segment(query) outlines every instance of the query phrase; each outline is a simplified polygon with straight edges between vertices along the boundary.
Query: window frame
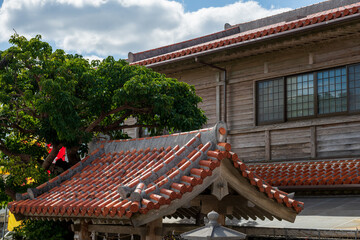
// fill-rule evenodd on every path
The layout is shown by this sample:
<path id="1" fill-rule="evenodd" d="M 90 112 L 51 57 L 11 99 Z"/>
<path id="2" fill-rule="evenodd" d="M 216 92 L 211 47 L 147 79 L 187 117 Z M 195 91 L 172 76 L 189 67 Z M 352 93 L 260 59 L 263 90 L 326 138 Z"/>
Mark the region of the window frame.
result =
<path id="1" fill-rule="evenodd" d="M 343 116 L 359 114 L 360 112 L 360 108 L 357 110 L 350 110 L 350 96 L 349 92 L 350 90 L 349 71 L 349 67 L 354 66 L 359 66 L 360 68 L 360 63 L 353 63 L 355 64 L 342 65 L 329 68 L 319 69 L 310 72 L 306 72 L 285 76 L 259 80 L 255 81 L 255 125 L 258 126 L 270 125 L 272 124 L 289 122 L 293 121 L 302 120 L 312 119 L 325 117 L 336 116 Z M 339 68 L 343 68 L 341 67 L 345 67 L 346 75 L 346 94 L 347 92 L 346 100 L 347 102 L 346 111 L 320 114 L 319 111 L 318 84 L 318 76 L 317 76 L 319 72 Z M 301 75 L 304 74 L 313 74 L 314 84 L 314 113 L 313 115 L 297 117 L 293 117 L 287 118 L 287 111 L 287 78 Z M 266 81 L 279 80 L 277 79 L 282 79 L 283 83 L 283 89 L 284 93 L 283 104 L 284 111 L 283 112 L 283 119 L 281 120 L 268 121 L 259 123 L 259 83 Z"/>
<path id="2" fill-rule="evenodd" d="M 255 104 L 256 108 L 255 112 L 256 124 L 257 126 L 268 125 L 278 123 L 282 123 L 286 121 L 286 94 L 285 77 L 277 77 L 275 78 L 268 79 L 257 81 L 255 83 L 256 92 L 255 95 Z M 273 81 L 275 80 L 279 80 L 283 81 L 283 94 L 284 94 L 282 103 L 284 108 L 283 111 L 283 113 L 282 120 L 272 120 L 259 123 L 259 111 L 258 113 L 259 107 L 259 83 L 262 82 L 269 81 Z"/>
<path id="3" fill-rule="evenodd" d="M 282 122 L 291 121 L 306 119 L 310 119 L 315 117 L 317 113 L 317 91 L 317 83 L 314 83 L 318 81 L 317 80 L 315 72 L 311 73 L 313 74 L 314 88 L 314 110 L 314 114 L 312 115 L 297 117 L 292 117 L 288 118 L 287 115 L 287 101 L 286 103 L 287 97 L 287 81 L 286 81 L 288 77 L 293 77 L 306 74 L 310 74 L 311 72 L 309 73 L 303 73 L 295 74 L 284 77 L 284 87 L 286 91 L 285 94 L 285 120 Z"/>
<path id="4" fill-rule="evenodd" d="M 350 110 L 350 109 L 349 103 L 348 105 L 347 108 L 347 113 L 353 115 L 353 114 L 357 114 L 360 113 L 360 108 L 357 110 Z M 347 69 L 347 76 L 349 76 L 349 68 L 352 66 L 356 66 L 356 65 L 360 67 L 360 63 L 354 63 L 356 64 L 352 64 L 346 65 Z M 347 84 L 348 91 L 351 88 L 349 86 L 350 84 L 350 82 L 348 78 L 347 81 L 348 79 Z M 350 102 L 350 96 L 349 92 L 348 92 L 347 97 L 348 104 L 349 102 Z M 356 87 L 355 88 L 356 90 Z"/>

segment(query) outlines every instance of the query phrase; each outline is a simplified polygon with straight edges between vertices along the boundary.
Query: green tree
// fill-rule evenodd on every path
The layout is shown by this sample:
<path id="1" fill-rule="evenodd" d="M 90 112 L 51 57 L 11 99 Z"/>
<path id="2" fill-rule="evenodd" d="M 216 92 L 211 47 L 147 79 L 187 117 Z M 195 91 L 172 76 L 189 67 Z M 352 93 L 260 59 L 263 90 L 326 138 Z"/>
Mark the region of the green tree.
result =
<path id="1" fill-rule="evenodd" d="M 25 177 L 31 177 L 36 181 L 32 184 L 39 184 L 47 179 L 43 169 L 48 170 L 62 146 L 66 148 L 70 166 L 76 164 L 87 150 L 87 144 L 95 136 L 100 133 L 119 136 L 124 128 L 145 127 L 158 131 L 166 128 L 174 131 L 198 129 L 207 121 L 204 113 L 197 106 L 202 99 L 195 94 L 194 87 L 141 66 L 131 66 L 124 60 L 115 60 L 112 56 L 100 61 L 94 61 L 90 63 L 79 55 L 66 54 L 63 50 L 53 51 L 49 44 L 41 40 L 41 35 L 29 40 L 22 36 L 15 35 L 8 41 L 12 44 L 10 48 L 0 53 L 0 145 L 2 170 L 10 173 L 10 177 L 0 181 L 0 192 L 14 199 L 15 193 L 27 187 Z M 49 155 L 45 147 L 45 143 L 52 143 L 53 149 Z M 131 118 L 136 119 L 132 124 L 126 124 L 125 120 Z M 0 200 L 7 201 L 3 194 Z"/>

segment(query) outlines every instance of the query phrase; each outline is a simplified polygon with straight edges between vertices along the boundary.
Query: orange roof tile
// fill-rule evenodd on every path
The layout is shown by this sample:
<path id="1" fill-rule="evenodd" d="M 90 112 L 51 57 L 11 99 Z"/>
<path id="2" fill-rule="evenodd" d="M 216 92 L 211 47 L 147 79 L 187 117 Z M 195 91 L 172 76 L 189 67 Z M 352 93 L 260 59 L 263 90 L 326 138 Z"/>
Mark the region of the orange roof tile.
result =
<path id="1" fill-rule="evenodd" d="M 257 164 L 248 164 L 249 168 L 273 186 L 314 186 L 315 188 L 321 185 L 333 185 L 356 184 L 360 184 L 360 159 L 352 159 L 348 160 L 335 160 L 329 161 L 329 160 L 309 162 L 299 162 L 279 163 Z"/>
<path id="2" fill-rule="evenodd" d="M 186 48 L 181 49 L 173 52 L 167 53 L 131 63 L 131 65 L 148 65 L 160 62 L 165 62 L 172 59 L 179 58 L 197 53 L 204 52 L 218 48 L 222 48 L 228 46 L 263 38 L 264 37 L 284 32 L 290 32 L 296 29 L 303 28 L 311 25 L 315 25 L 324 22 L 329 22 L 355 14 L 359 14 L 360 3 L 356 3 L 342 7 L 313 14 L 312 14 L 300 19 L 288 22 L 283 22 L 255 29 L 221 38 L 221 39 L 210 41 Z"/>
<path id="3" fill-rule="evenodd" d="M 233 164 L 252 185 L 267 197 L 297 212 L 302 211 L 303 203 L 288 198 L 286 193 L 273 188 L 243 163 L 239 159 L 235 153 L 231 152 L 231 145 L 224 142 L 226 138 L 226 128 L 219 122 L 215 127 L 201 130 L 158 137 L 129 140 L 106 141 L 99 143 L 101 146 L 80 162 L 58 176 L 36 188 L 29 189 L 27 194 L 19 195 L 20 200 L 9 203 L 10 212 L 30 217 L 44 216 L 49 217 L 83 217 L 130 218 L 135 214 L 147 214 L 153 209 L 158 209 L 164 205 L 169 205 L 176 199 L 180 199 L 188 192 L 192 192 L 195 187 L 202 184 L 220 165 L 224 158 L 232 159 Z"/>

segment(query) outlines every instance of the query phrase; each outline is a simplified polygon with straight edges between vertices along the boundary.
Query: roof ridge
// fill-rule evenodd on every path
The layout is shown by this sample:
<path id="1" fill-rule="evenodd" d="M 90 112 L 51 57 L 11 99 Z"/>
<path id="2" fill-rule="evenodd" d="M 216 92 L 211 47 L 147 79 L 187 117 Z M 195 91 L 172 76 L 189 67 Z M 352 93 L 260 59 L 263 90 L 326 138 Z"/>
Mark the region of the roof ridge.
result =
<path id="1" fill-rule="evenodd" d="M 172 44 L 167 45 L 152 49 L 135 53 L 129 52 L 128 55 L 128 62 L 131 62 L 129 63 L 140 61 L 149 58 L 165 54 L 171 52 L 172 52 L 189 47 L 197 45 L 203 43 L 222 38 L 228 36 L 233 35 L 240 32 L 240 29 L 237 27 L 230 27 L 230 28 L 213 33 L 183 41 Z"/>
<path id="2" fill-rule="evenodd" d="M 256 173 L 253 169 L 249 168 L 246 164 L 241 161 L 236 153 L 230 152 L 234 167 L 238 169 L 241 172 L 242 176 L 248 179 L 251 185 L 252 185 L 259 189 L 259 191 L 267 195 L 269 198 L 274 199 L 279 203 L 294 209 L 298 213 L 302 211 L 304 207 L 304 203 L 296 200 L 289 196 L 290 194 L 280 190 L 272 185 L 271 182 L 269 185 L 268 180 L 264 179 Z"/>
<path id="3" fill-rule="evenodd" d="M 174 147 L 177 145 L 183 145 L 198 133 L 202 133 L 201 136 L 202 141 L 207 141 L 222 142 L 226 140 L 227 134 L 227 127 L 225 123 L 220 120 L 214 127 L 206 128 L 198 130 L 191 131 L 159 136 L 139 138 L 119 140 L 107 140 L 98 142 L 97 145 L 106 143 L 105 149 L 105 153 L 116 151 L 126 151 L 130 150 L 131 151 L 135 149 L 155 148 L 159 146 L 165 147 L 165 148 L 169 146 Z"/>
<path id="4" fill-rule="evenodd" d="M 353 4 L 347 5 L 340 8 L 335 8 L 330 10 L 322 11 L 312 15 L 306 16 L 306 17 L 288 22 L 280 22 L 273 24 L 250 30 L 229 36 L 185 48 L 151 57 L 143 60 L 132 62 L 129 64 L 134 65 L 148 65 L 175 59 L 180 59 L 188 55 L 199 54 L 207 51 L 225 47 L 230 45 L 241 44 L 244 42 L 252 41 L 273 35 L 281 32 L 285 32 L 312 25 L 315 25 L 327 21 L 331 21 L 351 15 L 360 13 L 359 12 L 360 3 L 358 2 Z"/>

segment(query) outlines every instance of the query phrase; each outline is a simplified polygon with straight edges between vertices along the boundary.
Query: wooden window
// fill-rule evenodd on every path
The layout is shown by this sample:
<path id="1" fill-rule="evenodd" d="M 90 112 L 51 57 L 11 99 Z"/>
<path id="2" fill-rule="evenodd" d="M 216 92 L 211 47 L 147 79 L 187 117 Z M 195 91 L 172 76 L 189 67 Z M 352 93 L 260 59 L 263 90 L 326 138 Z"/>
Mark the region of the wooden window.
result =
<path id="1" fill-rule="evenodd" d="M 284 78 L 278 78 L 276 79 L 268 80 L 257 82 L 257 124 L 265 124 L 279 122 L 284 122 Z"/>
<path id="2" fill-rule="evenodd" d="M 315 102 L 314 95 L 314 73 L 304 74 L 288 77 L 286 79 L 286 89 L 287 89 L 286 93 L 287 118 L 297 118 L 310 116 L 314 115 L 314 100 Z"/>
<path id="3" fill-rule="evenodd" d="M 321 71 L 317 73 L 317 77 L 318 89 L 317 93 L 318 95 L 318 114 L 327 114 L 345 112 L 347 111 L 347 80 L 346 67 L 342 67 L 338 68 Z"/>
<path id="4" fill-rule="evenodd" d="M 360 112 L 360 64 L 352 65 L 340 67 L 297 75 L 286 77 L 285 82 L 283 77 L 270 80 L 259 81 L 256 85 L 257 89 L 256 96 L 257 104 L 257 108 L 256 112 L 258 125 L 283 122 L 287 120 L 297 119 L 301 118 L 318 117 L 337 114 L 346 114 L 356 112 Z"/>
<path id="5" fill-rule="evenodd" d="M 360 64 L 356 64 L 358 65 L 353 65 L 348 67 L 348 71 L 349 89 L 349 111 L 359 111 L 360 109 Z"/>

